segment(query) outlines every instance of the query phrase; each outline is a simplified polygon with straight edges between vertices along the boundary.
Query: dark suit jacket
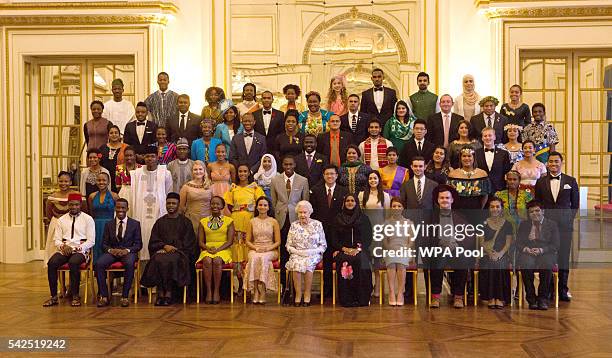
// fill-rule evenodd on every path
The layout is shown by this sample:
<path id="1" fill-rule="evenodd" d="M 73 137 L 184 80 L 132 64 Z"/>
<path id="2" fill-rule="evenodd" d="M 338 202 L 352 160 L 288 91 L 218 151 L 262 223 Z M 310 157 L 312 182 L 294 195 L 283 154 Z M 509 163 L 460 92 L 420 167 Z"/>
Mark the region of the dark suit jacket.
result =
<path id="1" fill-rule="evenodd" d="M 317 151 L 316 150 L 310 169 L 308 166 L 305 152 L 303 152 L 299 155 L 295 157 L 296 166 L 295 168 L 295 172 L 302 176 L 306 177 L 308 179 L 309 187 L 312 188 L 317 184 L 321 182 L 323 178 L 323 168 L 329 163 L 328 158 L 324 155 Z"/>
<path id="2" fill-rule="evenodd" d="M 551 220 L 545 218 L 540 229 L 540 237 L 535 240 L 529 240 L 529 236 L 533 224 L 531 220 L 524 220 L 519 226 L 517 233 L 517 238 L 516 242 L 517 252 L 523 255 L 528 255 L 522 252 L 524 248 L 544 248 L 544 255 L 551 255 L 556 256 L 559 249 L 560 242 L 559 239 L 559 232 L 557 228 L 557 224 Z"/>
<path id="3" fill-rule="evenodd" d="M 230 154 L 231 156 L 230 161 L 237 167 L 240 163 L 244 162 L 248 163 L 252 173 L 256 173 L 259 167 L 261 158 L 267 153 L 266 144 L 266 139 L 261 133 L 254 132 L 253 140 L 250 152 L 247 154 L 243 133 L 236 134 L 232 139 L 230 146 Z"/>
<path id="4" fill-rule="evenodd" d="M 326 132 L 319 135 L 317 139 L 317 151 L 320 152 L 329 158 L 331 154 L 330 137 L 330 132 Z M 351 133 L 340 130 L 340 140 L 339 149 L 340 159 L 343 164 L 346 160 L 346 148 L 352 143 L 353 139 Z"/>
<path id="5" fill-rule="evenodd" d="M 438 185 L 438 183 L 430 179 L 425 177 L 424 187 L 422 189 L 422 199 L 420 204 L 418 203 L 416 193 L 414 177 L 401 186 L 400 193 L 400 199 L 405 209 L 403 213 L 403 216 L 413 221 L 413 223 L 418 224 L 422 221 L 429 222 L 432 214 L 433 204 L 433 191 Z"/>
<path id="6" fill-rule="evenodd" d="M 187 121 L 186 127 L 184 130 L 179 128 L 180 116 L 180 112 L 177 112 L 177 114 L 169 119 L 166 125 L 168 130 L 168 140 L 174 143 L 180 138 L 182 137 L 187 139 L 190 147 L 193 141 L 201 136 L 201 129 L 200 124 L 202 120 L 200 116 L 191 112 L 188 112 L 186 117 Z"/>
<path id="7" fill-rule="evenodd" d="M 383 99 L 383 104 L 379 113 L 374 100 L 374 89 L 372 88 L 362 92 L 361 97 L 361 103 L 360 105 L 361 111 L 368 113 L 371 118 L 377 117 L 381 122 L 381 128 L 383 128 L 386 122 L 394 113 L 394 108 L 397 101 L 396 91 L 387 87 L 383 87 L 384 94 Z"/>
<path id="8" fill-rule="evenodd" d="M 335 218 L 342 208 L 344 196 L 348 194 L 348 190 L 337 183 L 334 189 L 331 208 L 327 205 L 327 189 L 324 182 L 322 182 L 312 188 L 311 188 L 309 200 L 313 207 L 313 218 L 322 222 L 325 230 L 328 230 L 329 226 L 334 223 Z"/>
<path id="9" fill-rule="evenodd" d="M 277 135 L 282 133 L 285 131 L 284 122 L 284 112 L 272 108 L 271 120 L 269 126 L 268 131 L 266 134 L 263 119 L 263 108 L 253 113 L 255 120 L 254 130 L 259 133 L 265 136 L 267 145 L 270 147 L 268 151 L 271 151 L 274 147 L 273 145 L 275 141 Z"/>
<path id="10" fill-rule="evenodd" d="M 411 165 L 411 161 L 413 157 L 418 156 L 423 156 L 425 159 L 425 164 L 427 164 L 432 158 L 435 147 L 435 145 L 426 139 L 423 141 L 422 148 L 421 152 L 418 151 L 417 145 L 413 136 L 412 138 L 407 141 L 402 150 L 399 156 L 399 165 L 405 167 L 409 169 L 412 176 Z"/>
<path id="11" fill-rule="evenodd" d="M 340 129 L 343 131 L 350 132 L 352 135 L 352 144 L 358 145 L 366 139 L 368 135 L 368 128 L 370 117 L 368 113 L 363 112 L 359 111 L 357 117 L 357 121 L 356 130 L 353 132 L 351 129 L 351 124 L 352 118 L 349 119 L 349 113 L 345 114 L 341 116 L 341 125 Z"/>
<path id="12" fill-rule="evenodd" d="M 554 199 L 551 191 L 550 182 L 550 174 L 542 177 L 536 182 L 535 189 L 535 199 L 542 203 L 543 209 L 545 209 L 545 216 L 550 219 L 556 221 L 560 228 L 564 231 L 573 231 L 573 221 L 579 208 L 579 189 L 575 178 L 562 173 L 561 175 L 559 191 L 556 202 Z"/>
<path id="13" fill-rule="evenodd" d="M 484 113 L 482 112 L 470 118 L 471 128 L 471 133 L 472 137 L 482 142 L 482 131 L 487 125 L 485 119 Z M 498 144 L 507 142 L 504 131 L 504 126 L 508 123 L 508 119 L 497 112 L 494 112 L 494 127 L 496 135 L 495 143 Z"/>
<path id="14" fill-rule="evenodd" d="M 426 139 L 431 142 L 435 145 L 444 145 L 444 128 L 442 116 L 442 113 L 436 113 L 427 118 L 427 132 Z M 451 120 L 449 128 L 449 144 L 454 140 L 459 139 L 458 130 L 459 122 L 465 118 L 455 113 L 451 113 Z"/>
<path id="15" fill-rule="evenodd" d="M 484 148 L 481 148 L 475 151 L 476 166 L 481 169 L 487 172 L 492 185 L 493 194 L 498 191 L 505 189 L 506 186 L 505 175 L 512 167 L 508 152 L 496 147 L 495 150 L 493 161 L 491 169 L 488 167 L 486 162 Z"/>
<path id="16" fill-rule="evenodd" d="M 156 143 L 156 134 L 157 126 L 153 121 L 146 120 L 145 131 L 142 142 L 139 141 L 136 129 L 136 121 L 131 121 L 126 124 L 125 131 L 123 138 L 123 142 L 134 147 L 139 155 L 144 153 L 144 148 L 152 144 Z"/>
<path id="17" fill-rule="evenodd" d="M 128 217 L 127 222 L 123 229 L 123 240 L 118 241 L 116 233 L 117 230 L 116 219 L 113 219 L 106 223 L 104 229 L 102 247 L 103 245 L 103 252 L 108 253 L 109 249 L 129 249 L 131 253 L 137 254 L 136 253 L 141 250 L 142 246 L 141 227 L 139 221 L 133 219 Z"/>

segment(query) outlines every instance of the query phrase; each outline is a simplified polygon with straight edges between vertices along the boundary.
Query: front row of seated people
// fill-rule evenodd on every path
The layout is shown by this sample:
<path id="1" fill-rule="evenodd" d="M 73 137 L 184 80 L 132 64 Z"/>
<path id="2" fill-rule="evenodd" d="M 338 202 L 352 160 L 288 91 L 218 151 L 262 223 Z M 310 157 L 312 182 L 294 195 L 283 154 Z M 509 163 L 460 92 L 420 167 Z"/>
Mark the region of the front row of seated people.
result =
<path id="1" fill-rule="evenodd" d="M 295 207 L 296 220 L 290 224 L 285 246 L 289 255 L 287 261 L 282 263 L 293 276 L 295 306 L 310 306 L 313 273 L 324 259 L 326 252 L 330 252 L 337 271 L 339 304 L 346 307 L 369 306 L 372 292 L 372 224 L 367 214 L 360 208 L 357 195 L 345 194 L 341 200 L 341 209 L 330 222 L 327 238 L 322 221 L 311 218 L 314 206 L 308 201 L 299 201 Z M 171 191 L 166 197 L 165 206 L 167 213 L 154 223 L 148 245 L 150 257 L 144 268 L 141 283 L 146 287 L 157 287 L 156 305 L 165 306 L 178 299 L 172 296 L 181 288 L 191 284 L 194 264 L 201 261 L 206 291 L 206 304 L 220 303 L 220 285 L 223 265 L 231 263 L 236 227 L 232 217 L 225 215 L 226 200 L 218 196 L 210 198 L 210 215 L 201 219 L 196 240 L 191 220 L 179 212 L 180 195 Z M 487 255 L 478 262 L 481 281 L 480 298 L 488 301 L 489 308 L 501 308 L 510 301 L 510 249 L 513 239 L 512 222 L 504 216 L 502 199 L 493 196 L 488 202 L 489 215 L 485 222 L 484 235 L 460 240 L 442 233 L 424 245 L 429 246 L 474 248 L 477 240 Z M 544 217 L 543 203 L 532 201 L 526 204 L 529 218 L 519 224 L 515 245 L 518 265 L 522 274 L 529 309 L 547 309 L 552 271 L 559 248 L 559 232 L 555 223 Z M 68 212 L 60 217 L 55 224 L 53 240 L 57 251 L 48 260 L 48 279 L 51 296 L 42 306 L 58 305 L 58 269 L 67 263 L 70 274 L 71 306 L 80 306 L 80 272 L 89 261 L 95 240 L 95 225 L 92 217 L 81 211 L 81 196 L 77 193 L 68 194 Z M 262 195 L 255 201 L 256 216 L 247 221 L 245 243 L 249 250 L 243 277 L 245 287 L 252 292 L 253 304 L 265 303 L 265 293 L 278 287 L 272 262 L 278 260 L 281 241 L 280 227 L 269 199 Z M 120 261 L 124 270 L 121 306 L 126 308 L 135 268 L 142 245 L 140 222 L 128 217 L 128 200 L 119 198 L 115 206 L 115 218 L 105 225 L 101 255 L 96 262 L 95 269 L 99 291 L 98 307 L 109 306 L 109 293 L 106 281 L 106 269 Z M 449 275 L 454 307 L 461 308 L 464 304 L 464 289 L 470 270 L 474 268 L 474 261 L 468 257 L 424 258 L 426 281 L 431 287 L 430 307 L 439 308 L 444 269 L 453 268 Z M 433 188 L 432 199 L 438 208 L 431 219 L 433 223 L 456 225 L 469 222 L 460 212 L 453 209 L 460 196 L 451 185 L 442 184 Z M 415 264 L 411 259 L 397 258 L 383 258 L 389 286 L 389 305 L 403 306 L 407 267 Z M 386 250 L 414 246 L 410 236 L 388 236 L 381 243 Z M 409 221 L 403 217 L 404 205 L 395 196 L 391 201 L 391 214 L 385 223 Z M 534 272 L 539 272 L 540 283 L 537 294 L 534 285 Z M 330 208 L 334 197 L 328 192 L 327 200 Z M 326 171 L 336 168 L 330 165 Z"/>

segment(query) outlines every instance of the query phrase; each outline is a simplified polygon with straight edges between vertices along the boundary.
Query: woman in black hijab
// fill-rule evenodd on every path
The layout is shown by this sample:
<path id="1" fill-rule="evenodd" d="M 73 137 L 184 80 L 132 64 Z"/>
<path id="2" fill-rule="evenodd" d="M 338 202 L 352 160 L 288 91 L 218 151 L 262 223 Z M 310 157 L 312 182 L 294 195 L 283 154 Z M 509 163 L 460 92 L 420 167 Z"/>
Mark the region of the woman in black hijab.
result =
<path id="1" fill-rule="evenodd" d="M 369 219 L 360 209 L 356 195 L 349 194 L 344 197 L 342 211 L 338 214 L 330 231 L 330 242 L 333 249 L 333 255 L 336 267 L 338 282 L 338 299 L 340 304 L 345 307 L 368 306 L 372 289 L 372 278 L 371 269 L 369 264 L 368 251 L 372 238 L 372 227 Z"/>

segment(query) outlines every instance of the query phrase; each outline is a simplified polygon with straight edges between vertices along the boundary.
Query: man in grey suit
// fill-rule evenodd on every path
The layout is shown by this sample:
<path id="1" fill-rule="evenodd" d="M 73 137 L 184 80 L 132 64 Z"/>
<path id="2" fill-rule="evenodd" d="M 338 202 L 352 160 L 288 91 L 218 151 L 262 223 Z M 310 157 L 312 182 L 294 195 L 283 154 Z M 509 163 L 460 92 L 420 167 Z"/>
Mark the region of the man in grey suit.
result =
<path id="1" fill-rule="evenodd" d="M 281 243 L 280 250 L 281 272 L 281 281 L 284 285 L 284 276 L 285 264 L 288 260 L 289 256 L 288 252 L 286 248 L 287 236 L 291 223 L 296 220 L 295 206 L 298 202 L 304 200 L 309 201 L 309 190 L 308 179 L 294 172 L 295 166 L 295 160 L 292 156 L 288 155 L 282 159 L 283 174 L 279 174 L 272 178 L 271 185 L 271 195 L 276 219 L 281 227 Z"/>
<path id="2" fill-rule="evenodd" d="M 403 184 L 400 190 L 400 197 L 405 209 L 404 216 L 410 219 L 414 224 L 429 223 L 431 220 L 433 208 L 433 191 L 438 185 L 438 183 L 424 176 L 425 164 L 425 159 L 419 155 L 412 158 L 411 169 L 414 174 L 410 180 Z M 404 295 L 405 301 L 409 301 L 413 298 L 412 291 L 412 275 L 406 276 L 406 283 Z M 421 238 L 416 237 L 415 247 L 426 246 L 426 243 L 422 242 Z"/>
<path id="3" fill-rule="evenodd" d="M 261 159 L 266 152 L 266 138 L 261 134 L 254 131 L 254 127 L 255 121 L 252 113 L 247 113 L 242 116 L 242 122 L 245 132 L 234 135 L 230 145 L 230 160 L 237 168 L 240 163 L 248 163 L 252 173 L 256 173 L 258 171 Z"/>

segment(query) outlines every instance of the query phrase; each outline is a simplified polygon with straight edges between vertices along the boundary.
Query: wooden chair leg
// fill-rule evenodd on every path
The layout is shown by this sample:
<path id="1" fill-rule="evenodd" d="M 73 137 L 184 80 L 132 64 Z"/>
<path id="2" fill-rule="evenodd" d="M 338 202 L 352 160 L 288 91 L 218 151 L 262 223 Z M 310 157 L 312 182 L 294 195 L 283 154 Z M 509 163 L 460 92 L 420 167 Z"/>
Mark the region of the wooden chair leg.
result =
<path id="1" fill-rule="evenodd" d="M 199 304 L 200 302 L 200 289 L 201 291 L 200 282 L 200 271 L 198 270 L 196 270 L 196 303 Z"/>
<path id="2" fill-rule="evenodd" d="M 282 270 L 278 269 L 278 279 L 277 296 L 277 304 L 280 304 L 281 302 L 281 292 L 282 288 L 281 283 L 281 271 Z"/>
<path id="3" fill-rule="evenodd" d="M 149 288 L 147 289 L 148 293 L 148 301 L 150 305 L 152 302 L 152 288 Z"/>
<path id="4" fill-rule="evenodd" d="M 555 308 L 558 308 L 559 306 L 559 295 L 558 291 L 559 285 L 559 276 L 558 272 L 555 272 L 553 273 L 554 277 L 554 288 L 555 304 Z"/>
<path id="5" fill-rule="evenodd" d="M 230 274 L 230 301 L 233 305 L 234 300 L 233 287 L 234 287 L 233 282 L 233 271 L 232 269 L 232 274 Z M 245 294 L 244 291 L 243 294 Z"/>
<path id="6" fill-rule="evenodd" d="M 431 272 L 429 269 L 427 272 L 427 287 L 428 305 L 430 308 L 432 300 L 431 287 Z"/>
<path id="7" fill-rule="evenodd" d="M 518 271 L 518 283 L 517 281 L 518 288 L 517 286 L 518 291 L 519 303 L 518 301 L 519 308 L 522 308 L 523 304 L 523 289 L 522 276 L 522 272 L 520 271 Z"/>
<path id="8" fill-rule="evenodd" d="M 417 306 L 417 302 L 418 294 L 417 290 L 418 270 L 416 270 L 412 272 L 413 278 L 413 302 L 414 306 Z"/>
<path id="9" fill-rule="evenodd" d="M 107 297 L 109 300 L 109 302 L 112 295 L 111 288 L 111 282 L 110 271 L 107 270 L 106 273 L 107 278 L 106 282 L 108 290 L 108 297 Z"/>
<path id="10" fill-rule="evenodd" d="M 514 298 L 512 294 L 512 290 L 513 276 L 513 272 L 511 269 L 509 273 L 510 275 L 510 285 L 509 283 L 511 297 L 510 298 L 510 307 L 513 307 L 513 304 Z"/>
<path id="11" fill-rule="evenodd" d="M 476 270 L 474 272 L 474 286 L 473 284 L 474 292 L 474 306 L 477 307 L 478 305 L 478 299 L 479 285 L 478 287 L 479 282 L 478 275 L 479 277 L 479 272 L 480 271 Z"/>
<path id="12" fill-rule="evenodd" d="M 183 291 L 183 304 L 186 304 L 187 302 L 187 286 L 188 285 L 184 286 Z"/>
<path id="13" fill-rule="evenodd" d="M 336 296 L 337 282 L 337 278 L 336 274 L 337 274 L 335 270 L 333 270 L 332 275 L 333 280 L 332 285 L 333 285 L 332 290 L 332 305 L 335 306 L 336 304 Z"/>
<path id="14" fill-rule="evenodd" d="M 320 304 L 323 305 L 324 303 L 324 272 L 322 269 L 320 272 Z"/>
<path id="15" fill-rule="evenodd" d="M 85 289 L 84 304 L 86 305 L 88 301 L 88 295 L 89 277 L 89 270 L 88 270 L 86 271 L 85 272 Z"/>

